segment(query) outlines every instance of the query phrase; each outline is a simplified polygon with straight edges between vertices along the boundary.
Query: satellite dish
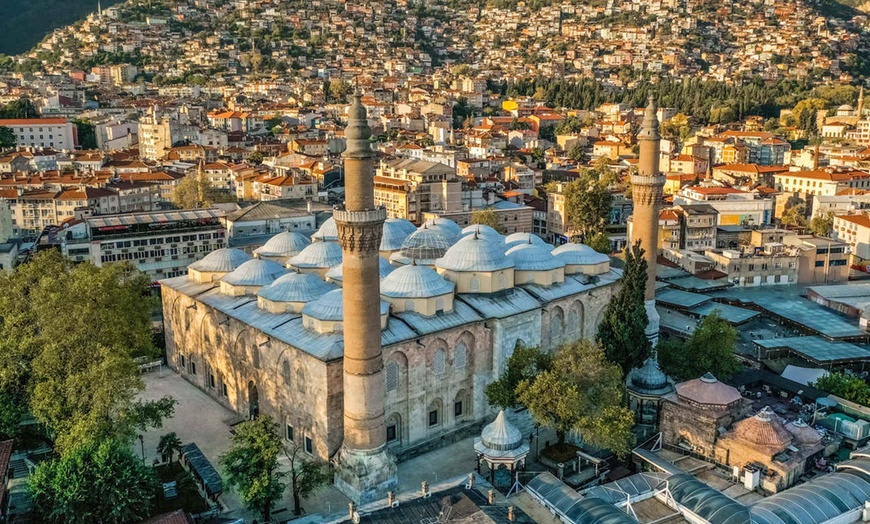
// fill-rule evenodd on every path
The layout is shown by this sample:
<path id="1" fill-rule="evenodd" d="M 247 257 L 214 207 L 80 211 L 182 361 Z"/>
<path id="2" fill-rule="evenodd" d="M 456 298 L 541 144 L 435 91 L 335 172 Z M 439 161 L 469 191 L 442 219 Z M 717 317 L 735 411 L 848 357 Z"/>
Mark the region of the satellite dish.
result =
<path id="1" fill-rule="evenodd" d="M 360 514 L 356 511 L 354 511 L 352 516 L 352 520 L 354 524 L 359 524 L 361 519 Z"/>

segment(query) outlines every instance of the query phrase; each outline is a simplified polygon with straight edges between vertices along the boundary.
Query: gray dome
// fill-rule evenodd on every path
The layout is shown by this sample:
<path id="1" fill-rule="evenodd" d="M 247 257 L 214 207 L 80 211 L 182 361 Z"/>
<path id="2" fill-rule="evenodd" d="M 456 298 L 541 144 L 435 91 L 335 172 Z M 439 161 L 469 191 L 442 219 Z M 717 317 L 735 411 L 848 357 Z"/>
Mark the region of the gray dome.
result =
<path id="1" fill-rule="evenodd" d="M 378 257 L 379 261 L 379 278 L 383 279 L 395 269 L 388 261 L 381 257 Z M 331 268 L 326 272 L 325 277 L 340 282 L 342 281 L 342 263 Z"/>
<path id="2" fill-rule="evenodd" d="M 293 256 L 299 253 L 311 243 L 309 239 L 300 233 L 287 231 L 276 234 L 272 237 L 261 247 L 255 250 L 254 253 L 260 256 L 269 256 L 280 257 Z"/>
<path id="3" fill-rule="evenodd" d="M 610 258 L 606 255 L 595 251 L 591 248 L 583 244 L 569 243 L 560 246 L 552 250 L 552 254 L 562 261 L 567 265 L 591 265 L 610 261 Z"/>
<path id="4" fill-rule="evenodd" d="M 381 251 L 395 251 L 401 249 L 404 241 L 412 234 L 416 231 L 416 227 L 410 222 L 406 220 L 397 218 L 391 218 L 386 220 L 383 226 L 383 233 L 379 249 Z"/>
<path id="5" fill-rule="evenodd" d="M 553 270 L 564 267 L 565 263 L 553 255 L 552 255 L 548 246 L 529 243 L 514 246 L 507 250 L 506 255 L 514 261 L 516 270 L 523 271 L 546 271 Z"/>
<path id="6" fill-rule="evenodd" d="M 315 275 L 308 273 L 290 273 L 281 276 L 272 283 L 261 288 L 257 294 L 262 298 L 276 302 L 309 302 L 329 292 L 337 289 L 335 285 L 323 281 Z"/>
<path id="7" fill-rule="evenodd" d="M 341 289 L 337 289 L 324 294 L 315 300 L 308 303 L 302 309 L 303 314 L 312 318 L 323 321 L 343 321 L 343 297 Z M 380 314 L 383 315 L 387 314 L 389 310 L 389 304 L 381 299 L 380 304 Z"/>
<path id="8" fill-rule="evenodd" d="M 222 248 L 211 252 L 202 259 L 189 265 L 188 268 L 207 273 L 214 272 L 222 272 L 229 273 L 251 259 L 249 255 L 238 249 L 232 248 Z"/>
<path id="9" fill-rule="evenodd" d="M 446 280 L 434 270 L 428 267 L 415 265 L 409 265 L 395 269 L 392 273 L 382 280 L 380 287 L 380 294 L 392 298 L 429 298 L 451 293 L 454 288 L 454 284 Z"/>
<path id="10" fill-rule="evenodd" d="M 519 244 L 525 244 L 529 243 L 530 239 L 532 244 L 545 246 L 548 245 L 545 241 L 535 234 L 518 232 L 509 235 L 505 237 L 505 242 L 507 245 L 512 247 Z"/>
<path id="11" fill-rule="evenodd" d="M 458 240 L 463 232 L 460 226 L 453 221 L 448 219 L 438 218 L 427 220 L 418 230 L 426 229 L 438 231 L 438 232 L 442 233 L 445 238 L 451 244 Z"/>
<path id="12" fill-rule="evenodd" d="M 340 246 L 334 242 L 323 241 L 313 243 L 303 249 L 300 253 L 288 260 L 288 265 L 300 268 L 329 268 L 337 265 L 342 262 L 342 251 Z"/>
<path id="13" fill-rule="evenodd" d="M 507 420 L 502 409 L 493 422 L 484 427 L 481 433 L 481 440 L 484 445 L 491 450 L 498 451 L 509 451 L 520 447 L 523 443 L 523 434 Z"/>
<path id="14" fill-rule="evenodd" d="M 641 367 L 631 371 L 629 388 L 640 393 L 655 394 L 663 394 L 671 391 L 672 388 L 665 375 L 654 358 L 648 358 Z"/>
<path id="15" fill-rule="evenodd" d="M 484 224 L 473 224 L 462 229 L 461 236 L 463 238 L 476 234 L 488 238 L 502 240 L 504 238 L 496 229 Z"/>
<path id="16" fill-rule="evenodd" d="M 270 284 L 278 277 L 286 273 L 286 269 L 278 263 L 269 260 L 253 259 L 242 264 L 235 270 L 223 277 L 221 281 L 231 285 L 246 286 L 262 286 Z"/>
<path id="17" fill-rule="evenodd" d="M 444 256 L 436 261 L 436 267 L 452 271 L 497 271 L 514 267 L 514 262 L 504 254 L 504 243 L 476 235 L 472 235 L 461 240 L 451 247 Z"/>
<path id="18" fill-rule="evenodd" d="M 337 225 L 333 217 L 329 217 L 321 226 L 312 236 L 312 239 L 323 242 L 326 241 L 338 241 L 338 234 Z"/>
<path id="19" fill-rule="evenodd" d="M 399 255 L 410 260 L 434 260 L 443 256 L 448 251 L 450 244 L 442 232 L 434 229 L 421 228 L 409 236 L 402 245 Z"/>

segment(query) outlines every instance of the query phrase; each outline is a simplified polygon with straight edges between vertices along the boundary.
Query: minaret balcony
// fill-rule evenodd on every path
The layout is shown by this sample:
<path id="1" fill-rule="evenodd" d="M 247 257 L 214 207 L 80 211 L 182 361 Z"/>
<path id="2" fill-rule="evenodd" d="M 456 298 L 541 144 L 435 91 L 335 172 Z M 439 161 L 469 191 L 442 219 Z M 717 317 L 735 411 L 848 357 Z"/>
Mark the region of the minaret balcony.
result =
<path id="1" fill-rule="evenodd" d="M 663 186 L 666 182 L 666 176 L 662 175 L 648 175 L 633 174 L 631 177 L 631 184 L 634 186 Z"/>
<path id="2" fill-rule="evenodd" d="M 387 213 L 385 207 L 378 207 L 370 210 L 352 211 L 337 208 L 333 210 L 333 217 L 337 223 L 355 224 L 382 223 L 387 219 Z"/>

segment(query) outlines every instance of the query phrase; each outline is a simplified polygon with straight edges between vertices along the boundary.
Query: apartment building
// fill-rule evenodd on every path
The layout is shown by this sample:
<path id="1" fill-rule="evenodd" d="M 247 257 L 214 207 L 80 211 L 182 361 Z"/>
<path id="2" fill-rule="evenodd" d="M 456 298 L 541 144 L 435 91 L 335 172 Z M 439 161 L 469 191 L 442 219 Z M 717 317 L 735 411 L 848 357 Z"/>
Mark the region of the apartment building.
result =
<path id="1" fill-rule="evenodd" d="M 696 251 L 702 251 L 716 247 L 716 236 L 718 221 L 718 211 L 708 204 L 696 204 L 694 205 L 683 205 L 677 206 L 682 214 L 680 236 L 681 248 Z"/>
<path id="2" fill-rule="evenodd" d="M 849 245 L 854 264 L 865 264 L 870 258 L 870 217 L 863 214 L 856 214 L 854 215 L 842 215 L 834 217 L 833 226 L 833 234 L 835 239 L 845 242 Z"/>
<path id="3" fill-rule="evenodd" d="M 41 149 L 72 150 L 78 147 L 78 138 L 76 126 L 64 118 L 46 118 L 44 119 L 0 119 L 0 127 L 9 128 L 15 136 L 17 145 L 21 146 Z"/>
<path id="4" fill-rule="evenodd" d="M 747 254 L 740 251 L 724 249 L 720 250 L 706 250 L 703 255 L 713 261 L 715 269 L 726 274 L 729 282 L 738 287 L 749 287 L 765 285 L 783 285 L 797 283 L 798 277 L 799 257 L 796 249 L 785 249 L 781 244 L 768 250 Z"/>
<path id="5" fill-rule="evenodd" d="M 773 214 L 774 203 L 772 199 L 763 198 L 756 192 L 749 192 L 727 187 L 715 187 L 694 186 L 682 188 L 674 197 L 674 205 L 684 205 L 705 204 L 715 209 L 718 214 L 719 225 L 733 225 L 758 226 L 770 224 Z"/>
<path id="6" fill-rule="evenodd" d="M 834 196 L 847 189 L 861 189 L 870 190 L 870 173 L 858 170 L 846 169 L 827 168 L 819 170 L 788 172 L 774 174 L 775 186 L 778 191 L 791 192 L 807 195 L 820 196 Z"/>
<path id="7" fill-rule="evenodd" d="M 388 217 L 403 218 L 415 223 L 422 223 L 424 213 L 455 213 L 463 211 L 462 196 L 462 182 L 456 177 L 454 169 L 443 164 L 411 159 L 382 160 L 374 178 L 376 204 L 386 207 Z"/>
<path id="8" fill-rule="evenodd" d="M 67 220 L 77 218 L 91 214 L 106 214 L 121 212 L 120 198 L 117 192 L 104 188 L 84 187 L 75 189 L 49 190 L 4 189 L 0 190 L 0 199 L 5 200 L 11 209 L 14 234 L 25 238 L 35 238 L 45 227 L 58 225 Z"/>

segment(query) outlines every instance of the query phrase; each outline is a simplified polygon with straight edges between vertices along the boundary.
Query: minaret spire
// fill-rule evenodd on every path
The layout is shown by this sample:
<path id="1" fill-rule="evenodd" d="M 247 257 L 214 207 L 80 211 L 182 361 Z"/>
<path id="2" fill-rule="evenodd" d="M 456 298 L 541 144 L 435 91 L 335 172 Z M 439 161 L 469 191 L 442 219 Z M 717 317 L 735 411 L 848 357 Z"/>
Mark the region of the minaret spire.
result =
<path id="1" fill-rule="evenodd" d="M 864 103 L 864 85 L 860 86 L 858 101 L 857 110 L 857 115 L 859 119 L 863 119 Z"/>

